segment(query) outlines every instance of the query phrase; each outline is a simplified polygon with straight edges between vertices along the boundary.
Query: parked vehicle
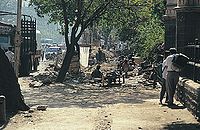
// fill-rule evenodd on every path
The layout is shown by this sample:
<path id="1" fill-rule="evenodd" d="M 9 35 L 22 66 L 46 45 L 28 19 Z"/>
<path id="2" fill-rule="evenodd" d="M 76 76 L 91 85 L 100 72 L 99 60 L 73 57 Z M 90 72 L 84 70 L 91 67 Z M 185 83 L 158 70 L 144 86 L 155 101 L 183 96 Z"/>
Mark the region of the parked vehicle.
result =
<path id="1" fill-rule="evenodd" d="M 62 49 L 61 48 L 57 46 L 52 46 L 54 47 L 50 47 L 46 48 L 45 55 L 46 59 L 49 60 L 53 60 L 57 55 L 62 53 Z"/>

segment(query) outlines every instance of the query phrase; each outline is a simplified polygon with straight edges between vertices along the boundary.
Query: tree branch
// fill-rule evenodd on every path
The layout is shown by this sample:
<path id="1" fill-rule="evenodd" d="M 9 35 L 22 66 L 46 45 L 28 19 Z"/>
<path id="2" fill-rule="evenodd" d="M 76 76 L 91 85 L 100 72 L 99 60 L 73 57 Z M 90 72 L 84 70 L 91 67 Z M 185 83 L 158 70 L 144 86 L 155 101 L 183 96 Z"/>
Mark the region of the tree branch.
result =
<path id="1" fill-rule="evenodd" d="M 111 0 L 110 0 L 106 3 L 103 3 L 100 7 L 99 5 L 99 9 L 98 7 L 91 16 L 83 23 L 83 27 L 86 29 L 95 19 L 99 17 L 103 14 L 105 14 L 103 13 L 107 10 L 105 10 L 107 7 L 111 2 Z"/>
<path id="2" fill-rule="evenodd" d="M 76 13 L 75 11 L 76 15 L 77 20 L 76 18 L 75 23 L 72 29 L 72 32 L 71 39 L 76 37 L 76 34 L 81 23 L 82 19 L 81 15 L 82 13 L 83 5 L 83 1 L 82 0 L 78 0 L 77 3 L 77 11 Z"/>
<path id="3" fill-rule="evenodd" d="M 89 4 L 85 9 L 83 12 L 84 12 L 83 16 L 81 17 L 84 18 L 86 16 L 87 12 L 87 11 L 91 6 L 94 1 L 95 0 L 91 0 Z"/>
<path id="4" fill-rule="evenodd" d="M 68 24 L 69 24 L 67 13 L 66 9 L 67 11 L 66 2 L 63 0 L 61 0 L 61 4 L 63 11 L 63 15 L 64 25 L 65 23 L 64 27 L 65 33 L 64 31 L 65 35 L 65 40 L 66 46 L 68 49 L 69 45 L 69 40 L 68 36 L 69 30 Z"/>

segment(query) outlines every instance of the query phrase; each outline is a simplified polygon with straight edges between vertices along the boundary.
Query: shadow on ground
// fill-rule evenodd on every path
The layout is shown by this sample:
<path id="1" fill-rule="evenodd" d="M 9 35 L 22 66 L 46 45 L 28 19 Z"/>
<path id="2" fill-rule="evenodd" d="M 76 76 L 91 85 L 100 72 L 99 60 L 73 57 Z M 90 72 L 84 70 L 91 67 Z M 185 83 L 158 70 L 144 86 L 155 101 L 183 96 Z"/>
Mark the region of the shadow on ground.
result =
<path id="1" fill-rule="evenodd" d="M 26 103 L 30 106 L 39 105 L 48 105 L 48 107 L 56 108 L 63 107 L 74 107 L 91 108 L 102 107 L 106 105 L 107 104 L 128 103 L 133 104 L 139 103 L 143 103 L 145 99 L 154 99 L 158 98 L 158 94 L 153 90 L 149 90 L 143 89 L 145 88 L 140 85 L 122 87 L 120 86 L 115 86 L 107 88 L 103 87 L 99 87 L 94 84 L 95 85 L 87 85 L 79 84 L 75 85 L 57 84 L 52 84 L 48 86 L 44 86 L 37 88 L 31 88 L 23 90 L 23 94 L 25 98 Z"/>
<path id="2" fill-rule="evenodd" d="M 174 122 L 171 124 L 166 125 L 163 129 L 166 130 L 200 130 L 200 124 L 195 124 L 189 123 L 189 124 L 182 122 Z"/>

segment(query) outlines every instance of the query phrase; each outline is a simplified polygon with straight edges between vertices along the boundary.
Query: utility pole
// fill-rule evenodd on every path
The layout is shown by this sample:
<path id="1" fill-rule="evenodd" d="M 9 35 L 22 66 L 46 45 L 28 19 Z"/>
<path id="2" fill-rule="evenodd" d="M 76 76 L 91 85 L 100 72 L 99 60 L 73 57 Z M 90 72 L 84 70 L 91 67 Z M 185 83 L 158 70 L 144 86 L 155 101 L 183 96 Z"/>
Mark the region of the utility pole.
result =
<path id="1" fill-rule="evenodd" d="M 21 36 L 21 23 L 22 7 L 22 0 L 18 0 L 17 3 L 17 23 L 15 37 L 15 60 L 14 67 L 16 76 L 18 77 L 19 73 L 20 57 L 20 53 L 21 39 L 22 41 Z"/>

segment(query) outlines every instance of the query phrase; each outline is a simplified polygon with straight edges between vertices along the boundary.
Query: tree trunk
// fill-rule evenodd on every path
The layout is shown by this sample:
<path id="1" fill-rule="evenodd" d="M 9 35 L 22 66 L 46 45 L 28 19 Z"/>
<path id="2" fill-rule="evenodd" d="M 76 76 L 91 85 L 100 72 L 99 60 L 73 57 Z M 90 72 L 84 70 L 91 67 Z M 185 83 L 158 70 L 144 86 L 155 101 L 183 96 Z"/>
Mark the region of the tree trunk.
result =
<path id="1" fill-rule="evenodd" d="M 76 50 L 78 54 L 78 58 L 80 59 L 80 47 L 78 43 L 76 45 Z"/>
<path id="2" fill-rule="evenodd" d="M 62 64 L 61 68 L 57 77 L 56 82 L 58 82 L 62 83 L 64 81 L 66 74 L 69 69 L 72 58 L 74 54 L 74 46 L 70 46 L 68 50 L 68 47 L 67 50 Z"/>
<path id="3" fill-rule="evenodd" d="M 105 44 L 103 45 L 107 46 L 108 44 L 109 35 L 108 37 L 106 34 L 105 40 Z"/>
<path id="4" fill-rule="evenodd" d="M 17 112 L 19 110 L 29 110 L 29 108 L 24 102 L 23 96 L 22 96 L 19 83 L 18 84 L 18 80 L 16 76 L 13 68 L 11 64 L 5 54 L 3 50 L 1 48 L 0 51 L 0 95 L 4 95 L 6 99 L 6 110 L 8 113 L 13 112 Z"/>

